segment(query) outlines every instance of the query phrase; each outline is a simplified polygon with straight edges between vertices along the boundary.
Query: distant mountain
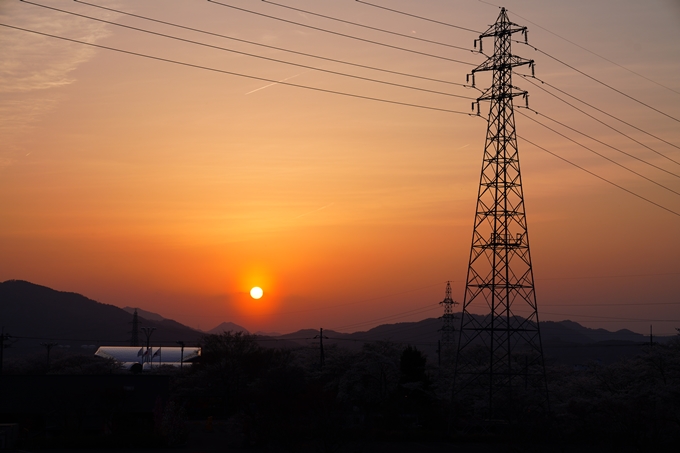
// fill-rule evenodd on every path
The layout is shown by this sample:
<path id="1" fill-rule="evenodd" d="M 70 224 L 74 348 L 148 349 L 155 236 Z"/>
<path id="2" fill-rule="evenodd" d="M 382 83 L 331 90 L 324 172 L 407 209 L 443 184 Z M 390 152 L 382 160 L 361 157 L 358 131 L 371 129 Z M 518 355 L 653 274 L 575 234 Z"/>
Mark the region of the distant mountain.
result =
<path id="1" fill-rule="evenodd" d="M 567 320 L 558 322 L 548 321 L 541 322 L 541 332 L 545 337 L 544 341 L 559 341 L 583 344 L 597 342 L 618 341 L 641 342 L 647 341 L 647 337 L 643 335 L 624 329 L 613 332 L 601 328 L 597 329 L 587 328 L 573 321 Z"/>
<path id="2" fill-rule="evenodd" d="M 578 364 L 592 361 L 610 362 L 639 352 L 641 347 L 649 341 L 647 337 L 624 329 L 614 332 L 603 329 L 591 329 L 572 321 L 551 322 L 540 322 L 543 349 L 546 360 L 570 364 Z M 380 325 L 367 331 L 348 334 L 324 329 L 324 345 L 336 345 L 358 350 L 365 342 L 386 341 L 413 345 L 429 356 L 430 360 L 436 363 L 438 342 L 441 338 L 442 319 L 430 318 L 422 321 Z M 319 334 L 318 330 L 305 329 L 275 338 L 300 347 L 309 346 L 314 342 L 319 342 L 313 338 Z M 275 347 L 281 347 L 280 344 L 271 344 Z M 458 320 L 461 314 L 456 313 Z"/>
<path id="3" fill-rule="evenodd" d="M 133 315 L 122 309 L 114 306 L 100 303 L 76 293 L 56 291 L 47 287 L 20 280 L 11 280 L 0 283 L 0 323 L 16 342 L 4 352 L 9 356 L 30 350 L 44 350 L 39 343 L 58 343 L 60 347 L 80 350 L 83 345 L 130 345 Z M 201 339 L 202 333 L 174 321 L 165 319 L 159 321 L 144 319 L 138 327 L 151 327 L 156 329 L 151 336 L 151 343 L 155 345 L 163 344 L 174 345 L 177 340 L 195 344 Z M 139 344 L 145 343 L 144 333 L 139 331 Z"/>
<path id="4" fill-rule="evenodd" d="M 243 327 L 231 322 L 224 322 L 205 333 L 212 334 L 220 334 L 224 332 L 230 332 L 228 331 L 237 332 L 242 332 L 249 335 L 249 331 Z"/>
<path id="5" fill-rule="evenodd" d="M 141 309 L 127 306 L 122 309 L 131 314 L 133 314 L 136 309 L 138 313 L 138 316 L 146 320 L 155 321 L 162 321 L 166 319 L 159 314 Z"/>
<path id="6" fill-rule="evenodd" d="M 59 291 L 24 281 L 11 280 L 0 283 L 0 323 L 16 342 L 4 352 L 8 357 L 27 350 L 44 351 L 40 344 L 53 342 L 72 351 L 103 345 L 130 345 L 133 307 L 123 309 L 91 300 L 79 294 Z M 638 352 L 649 340 L 646 336 L 626 330 L 611 332 L 604 329 L 591 329 L 569 320 L 557 322 L 541 322 L 541 333 L 544 352 L 547 361 L 576 364 L 591 360 L 607 362 Z M 381 325 L 364 332 L 346 333 L 324 330 L 324 345 L 360 349 L 366 342 L 387 341 L 413 345 L 428 355 L 432 361 L 437 359 L 437 343 L 441 336 L 441 319 L 430 318 L 420 321 Z M 140 326 L 156 328 L 151 337 L 151 344 L 173 345 L 178 341 L 197 344 L 204 333 L 148 311 L 139 310 Z M 261 343 L 273 347 L 309 347 L 318 344 L 319 330 L 304 329 L 287 335 L 275 335 L 258 332 L 258 336 L 267 336 L 268 341 Z M 217 334 L 228 331 L 249 333 L 246 328 L 230 322 L 224 322 L 206 333 Z M 139 344 L 145 343 L 145 336 L 139 331 Z"/>

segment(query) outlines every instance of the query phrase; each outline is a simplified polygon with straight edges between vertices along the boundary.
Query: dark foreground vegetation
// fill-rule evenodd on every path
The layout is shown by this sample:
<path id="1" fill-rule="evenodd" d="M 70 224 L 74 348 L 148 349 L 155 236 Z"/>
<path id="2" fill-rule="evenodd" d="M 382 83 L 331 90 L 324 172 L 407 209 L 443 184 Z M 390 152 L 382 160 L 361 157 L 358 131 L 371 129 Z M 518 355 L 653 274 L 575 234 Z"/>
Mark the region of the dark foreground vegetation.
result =
<path id="1" fill-rule="evenodd" d="M 18 360 L 6 362 L 0 382 L 0 423 L 10 423 L 18 429 L 18 447 L 25 449 L 64 448 L 171 448 L 195 452 L 232 450 L 325 452 L 508 451 L 585 452 L 676 452 L 680 443 L 680 337 L 664 345 L 647 346 L 635 357 L 607 365 L 590 363 L 579 366 L 548 365 L 551 412 L 526 412 L 510 421 L 491 420 L 467 410 L 464 418 L 451 411 L 451 364 L 436 368 L 414 347 L 387 342 L 366 343 L 359 352 L 335 346 L 325 349 L 325 362 L 321 367 L 319 350 L 311 348 L 293 350 L 264 347 L 251 336 L 228 333 L 204 336 L 202 362 L 182 369 L 162 367 L 137 375 L 122 370 L 112 361 L 86 356 L 55 357 L 48 369 L 44 360 Z"/>

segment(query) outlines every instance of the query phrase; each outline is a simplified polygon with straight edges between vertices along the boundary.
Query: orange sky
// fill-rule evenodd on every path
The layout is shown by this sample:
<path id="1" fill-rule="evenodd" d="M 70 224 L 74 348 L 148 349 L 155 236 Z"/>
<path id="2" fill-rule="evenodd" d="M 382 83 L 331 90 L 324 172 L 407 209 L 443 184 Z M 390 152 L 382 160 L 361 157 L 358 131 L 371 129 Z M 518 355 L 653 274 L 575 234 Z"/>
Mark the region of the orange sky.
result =
<path id="1" fill-rule="evenodd" d="M 483 119 L 339 96 L 135 57 L 0 27 L 0 280 L 23 279 L 123 307 L 137 306 L 206 330 L 228 320 L 252 330 L 289 332 L 303 327 L 360 331 L 381 323 L 439 316 L 446 280 L 453 280 L 454 299 L 462 301 L 486 124 Z M 670 334 L 680 325 L 680 218 L 580 171 L 520 140 L 522 168 L 540 318 L 546 320 L 573 319 L 591 327 L 624 328 Z M 511 21 L 528 26 L 530 43 L 672 116 L 680 117 L 680 7 L 674 0 L 528 1 L 506 1 Z M 371 97 L 468 112 L 470 100 L 372 83 L 153 36 L 11 0 L 1 0 L 0 23 L 212 68 Z M 92 0 L 92 3 L 224 35 L 341 60 L 462 83 L 472 66 L 382 47 L 222 7 L 203 0 L 171 1 Z M 527 47 L 514 44 L 513 53 L 537 60 L 536 76 L 679 146 L 680 132 L 677 122 L 616 94 Z M 67 0 L 35 0 L 41 4 L 218 46 L 325 69 L 474 98 L 475 90 L 311 59 L 123 16 Z M 476 34 L 401 16 L 348 0 L 280 0 L 284 4 L 427 39 L 470 48 Z M 679 196 L 636 177 L 517 115 L 518 134 L 678 213 Z M 530 91 L 530 107 L 678 175 L 680 167 L 561 104 L 518 76 L 513 84 Z M 476 64 L 484 60 L 478 54 L 361 29 L 252 0 L 230 0 L 225 3 L 319 27 Z M 481 31 L 495 21 L 499 9 L 478 1 L 374 1 L 379 4 Z M 651 168 L 565 130 L 577 140 L 680 193 L 679 178 Z M 620 125 L 611 123 L 658 151 L 680 162 L 680 150 Z M 676 91 L 652 83 L 554 36 L 547 29 Z M 263 300 L 253 303 L 246 293 L 257 284 L 266 291 Z M 477 85 L 488 86 L 489 76 L 478 76 Z"/>

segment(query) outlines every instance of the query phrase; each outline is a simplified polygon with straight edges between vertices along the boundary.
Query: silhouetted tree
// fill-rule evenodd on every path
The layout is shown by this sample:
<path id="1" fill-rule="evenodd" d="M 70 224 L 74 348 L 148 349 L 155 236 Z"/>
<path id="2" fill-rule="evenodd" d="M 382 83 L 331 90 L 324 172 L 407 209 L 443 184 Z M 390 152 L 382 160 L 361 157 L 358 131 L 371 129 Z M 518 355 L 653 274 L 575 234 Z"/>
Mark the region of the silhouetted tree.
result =
<path id="1" fill-rule="evenodd" d="M 416 348 L 409 345 L 403 351 L 400 358 L 400 373 L 401 371 L 400 383 L 421 382 L 425 382 L 427 378 L 425 371 L 426 369 L 427 357 L 420 351 Z"/>

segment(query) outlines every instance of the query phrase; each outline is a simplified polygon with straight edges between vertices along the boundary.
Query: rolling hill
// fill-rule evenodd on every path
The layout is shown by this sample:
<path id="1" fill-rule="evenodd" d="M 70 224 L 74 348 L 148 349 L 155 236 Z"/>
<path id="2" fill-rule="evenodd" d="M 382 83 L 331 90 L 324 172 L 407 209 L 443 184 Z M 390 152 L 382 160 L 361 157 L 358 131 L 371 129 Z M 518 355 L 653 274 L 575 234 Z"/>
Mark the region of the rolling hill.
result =
<path id="1" fill-rule="evenodd" d="M 0 324 L 11 337 L 12 347 L 5 351 L 7 357 L 42 350 L 41 343 L 56 343 L 58 347 L 72 351 L 88 352 L 101 345 L 130 345 L 133 307 L 122 309 L 112 305 L 103 304 L 76 293 L 58 291 L 25 281 L 11 280 L 0 283 Z M 612 361 L 624 356 L 633 354 L 649 341 L 646 336 L 626 330 L 612 332 L 602 329 L 591 329 L 572 321 L 541 322 L 542 343 L 547 360 L 576 364 L 589 360 Z M 422 321 L 380 325 L 364 332 L 344 333 L 324 330 L 324 344 L 357 349 L 367 342 L 386 341 L 414 345 L 436 361 L 437 343 L 440 336 L 441 319 L 429 318 Z M 140 327 L 156 328 L 151 337 L 152 345 L 175 345 L 178 340 L 189 344 L 198 342 L 204 333 L 152 312 L 138 309 Z M 273 347 L 316 347 L 319 340 L 314 338 L 320 331 L 312 329 L 304 329 L 293 333 L 266 337 L 261 344 Z M 224 331 L 242 331 L 247 334 L 247 329 L 230 322 L 224 322 L 207 333 L 220 333 Z M 145 337 L 140 330 L 138 339 L 140 346 L 146 342 Z"/>

